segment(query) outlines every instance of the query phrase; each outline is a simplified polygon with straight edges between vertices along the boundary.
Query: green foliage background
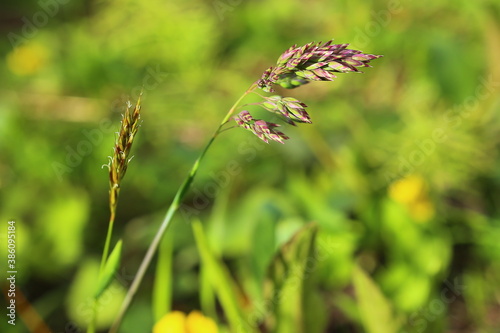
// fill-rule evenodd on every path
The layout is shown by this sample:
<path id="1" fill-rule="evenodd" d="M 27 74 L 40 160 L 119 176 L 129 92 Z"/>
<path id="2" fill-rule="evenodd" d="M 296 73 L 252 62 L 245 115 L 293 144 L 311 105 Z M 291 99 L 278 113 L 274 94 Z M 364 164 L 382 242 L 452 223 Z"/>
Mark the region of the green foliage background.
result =
<path id="1" fill-rule="evenodd" d="M 0 53 L 0 235 L 5 236 L 9 219 L 17 222 L 18 288 L 53 332 L 79 332 L 89 318 L 91 293 L 94 287 L 108 220 L 108 182 L 106 164 L 126 101 L 134 101 L 144 86 L 142 124 L 121 193 L 114 239 L 123 238 L 122 266 L 103 303 L 99 327 L 107 328 L 170 201 L 189 168 L 230 106 L 290 45 L 332 39 L 368 53 L 385 55 L 362 74 L 341 74 L 334 83 L 314 83 L 282 93 L 308 103 L 313 124 L 283 129 L 292 138 L 284 145 L 263 143 L 241 128 L 221 134 L 206 157 L 188 199 L 169 232 L 165 257 L 172 255 L 172 308 L 188 312 L 197 308 L 214 317 L 217 312 L 221 331 L 228 331 L 227 305 L 214 304 L 209 275 L 202 264 L 190 223 L 200 218 L 218 268 L 224 267 L 238 288 L 238 302 L 260 304 L 269 300 L 270 274 L 292 295 L 296 290 L 280 279 L 276 253 L 311 221 L 318 227 L 314 234 L 297 237 L 299 249 L 284 253 L 285 261 L 300 263 L 318 257 L 310 273 L 300 277 L 305 297 L 261 313 L 261 320 L 278 333 L 300 328 L 305 332 L 498 332 L 500 325 L 500 173 L 499 163 L 500 101 L 500 4 L 496 1 L 317 0 L 313 1 L 162 0 L 66 1 L 2 2 Z M 154 323 L 153 296 L 161 287 L 153 288 L 155 272 L 151 268 L 128 315 L 122 332 L 149 332 Z M 394 184 L 410 175 L 422 184 L 428 214 L 422 218 L 398 199 Z M 317 248 L 316 255 L 299 248 L 300 240 Z M 15 332 L 30 332 L 19 316 Z M 2 237 L 2 268 L 6 257 L 6 237 Z M 1 319 L 2 332 L 12 329 Z"/>

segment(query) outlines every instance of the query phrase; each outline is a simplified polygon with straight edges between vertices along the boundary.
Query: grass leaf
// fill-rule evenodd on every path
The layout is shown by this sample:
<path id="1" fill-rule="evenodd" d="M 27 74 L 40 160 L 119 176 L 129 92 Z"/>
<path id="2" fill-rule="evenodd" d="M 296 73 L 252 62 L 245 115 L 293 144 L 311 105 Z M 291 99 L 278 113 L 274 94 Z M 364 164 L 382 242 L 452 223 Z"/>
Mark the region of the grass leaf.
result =
<path id="1" fill-rule="evenodd" d="M 115 273 L 120 265 L 122 244 L 120 239 L 115 246 L 108 259 L 105 264 L 103 271 L 99 278 L 95 295 L 95 298 L 98 299 L 106 289 L 112 281 Z"/>
<path id="2" fill-rule="evenodd" d="M 172 233 L 167 232 L 160 245 L 157 262 L 155 276 L 153 291 L 153 310 L 155 322 L 159 321 L 161 317 L 170 311 L 172 298 L 172 270 L 173 248 L 173 240 Z"/>
<path id="3" fill-rule="evenodd" d="M 193 232 L 201 259 L 202 264 L 219 300 L 231 327 L 231 331 L 238 332 L 255 332 L 252 328 L 244 323 L 245 316 L 242 310 L 242 304 L 238 301 L 237 288 L 232 278 L 225 265 L 215 255 L 210 246 L 202 225 L 199 220 L 194 220 L 192 223 Z"/>
<path id="4" fill-rule="evenodd" d="M 375 282 L 360 268 L 356 266 L 353 273 L 353 279 L 361 320 L 363 325 L 368 333 L 398 333 L 399 323 L 394 317 L 391 305 Z"/>
<path id="5" fill-rule="evenodd" d="M 304 315 L 304 280 L 309 277 L 311 269 L 310 263 L 314 264 L 314 245 L 317 228 L 316 224 L 311 223 L 304 227 L 294 235 L 290 241 L 283 245 L 274 262 L 272 275 L 275 283 L 275 287 L 272 304 L 276 304 L 275 312 L 276 320 L 276 327 L 274 332 L 279 333 L 287 333 L 292 332 L 301 333 L 310 332 L 305 326 Z"/>

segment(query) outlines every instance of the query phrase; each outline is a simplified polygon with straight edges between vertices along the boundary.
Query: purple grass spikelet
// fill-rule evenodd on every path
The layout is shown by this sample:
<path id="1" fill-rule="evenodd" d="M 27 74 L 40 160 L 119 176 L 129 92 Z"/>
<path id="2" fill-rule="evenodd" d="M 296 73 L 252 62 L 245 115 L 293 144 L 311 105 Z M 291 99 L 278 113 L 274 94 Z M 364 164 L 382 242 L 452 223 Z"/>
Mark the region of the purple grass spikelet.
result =
<path id="1" fill-rule="evenodd" d="M 274 128 L 281 126 L 280 125 L 273 123 L 268 122 L 260 119 L 254 119 L 251 115 L 247 110 L 242 110 L 237 116 L 233 117 L 236 122 L 239 126 L 249 130 L 262 140 L 267 143 L 271 140 L 274 141 L 279 142 L 283 144 L 285 140 L 289 139 L 285 134 L 279 131 Z"/>
<path id="2" fill-rule="evenodd" d="M 316 43 L 312 42 L 300 47 L 295 45 L 291 47 L 280 56 L 275 67 L 268 68 L 257 82 L 258 87 L 267 92 L 273 92 L 272 84 L 277 84 L 288 89 L 300 86 L 312 81 L 333 81 L 336 77 L 335 73 L 360 72 L 359 67 L 370 67 L 369 62 L 374 59 L 382 57 L 379 55 L 365 54 L 360 51 L 346 48 L 350 44 L 333 44 L 333 39 L 322 44 L 321 42 Z"/>
<path id="3" fill-rule="evenodd" d="M 271 112 L 282 116 L 287 123 L 296 126 L 295 122 L 300 123 L 311 123 L 309 115 L 305 109 L 307 105 L 296 99 L 291 97 L 284 97 L 277 95 L 268 97 L 264 97 L 264 101 L 260 103 L 263 108 Z"/>

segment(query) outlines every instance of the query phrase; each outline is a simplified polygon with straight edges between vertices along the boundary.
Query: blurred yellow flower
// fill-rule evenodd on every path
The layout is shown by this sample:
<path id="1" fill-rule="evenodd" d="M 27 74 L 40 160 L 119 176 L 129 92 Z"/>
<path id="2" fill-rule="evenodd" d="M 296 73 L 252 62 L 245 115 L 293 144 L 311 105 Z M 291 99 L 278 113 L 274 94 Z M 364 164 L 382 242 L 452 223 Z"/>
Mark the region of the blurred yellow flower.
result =
<path id="1" fill-rule="evenodd" d="M 391 184 L 389 188 L 389 196 L 394 200 L 400 203 L 405 204 L 409 204 L 419 199 L 425 189 L 425 183 L 421 176 L 415 175 L 410 175 L 410 176 L 400 179 Z"/>
<path id="2" fill-rule="evenodd" d="M 45 66 L 47 62 L 48 54 L 47 49 L 40 44 L 32 43 L 30 42 L 13 49 L 7 56 L 6 59 L 7 66 L 11 72 L 20 76 L 30 75 L 35 73 Z"/>
<path id="3" fill-rule="evenodd" d="M 197 311 L 192 311 L 188 316 L 186 322 L 186 328 L 188 333 L 217 333 L 218 329 L 215 322 L 210 318 L 203 316 L 203 314 Z"/>
<path id="4" fill-rule="evenodd" d="M 157 322 L 153 328 L 153 333 L 217 333 L 218 329 L 216 323 L 210 318 L 206 317 L 198 311 L 193 311 L 187 316 L 182 312 L 176 310 L 165 315 Z"/>
<path id="5" fill-rule="evenodd" d="M 398 180 L 391 184 L 389 188 L 389 194 L 390 198 L 406 207 L 414 219 L 421 221 L 425 221 L 431 218 L 434 214 L 434 208 L 431 201 L 429 200 L 425 181 L 420 175 L 411 175 Z"/>

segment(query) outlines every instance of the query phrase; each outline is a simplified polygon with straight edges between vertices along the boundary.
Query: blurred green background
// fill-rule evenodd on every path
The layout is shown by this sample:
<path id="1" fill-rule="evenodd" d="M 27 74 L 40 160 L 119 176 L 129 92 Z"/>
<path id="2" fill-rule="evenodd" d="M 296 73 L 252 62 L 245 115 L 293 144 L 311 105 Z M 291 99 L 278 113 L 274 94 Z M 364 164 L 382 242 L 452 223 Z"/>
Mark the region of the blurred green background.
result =
<path id="1" fill-rule="evenodd" d="M 0 330 L 9 332 L 83 332 L 90 313 L 90 301 L 109 218 L 107 162 L 127 99 L 134 103 L 144 86 L 142 123 L 122 187 L 114 239 L 124 239 L 123 263 L 105 300 L 99 321 L 102 329 L 108 327 L 162 217 L 189 168 L 233 102 L 291 45 L 332 39 L 368 53 L 385 55 L 361 74 L 340 74 L 336 82 L 313 83 L 281 94 L 295 97 L 308 104 L 313 124 L 282 129 L 291 139 L 284 145 L 263 143 L 241 128 L 222 133 L 206 156 L 189 196 L 167 235 L 172 251 L 172 308 L 187 312 L 197 308 L 206 312 L 199 255 L 190 222 L 195 218 L 201 219 L 213 251 L 223 260 L 248 307 L 265 302 L 269 267 L 280 247 L 311 221 L 318 225 L 314 243 L 322 257 L 302 280 L 307 287 L 302 309 L 305 333 L 326 332 L 500 332 L 500 135 L 500 3 L 494 0 L 466 1 L 339 0 L 291 1 L 224 0 L 148 1 L 55 0 L 25 1 L 4 0 L 1 5 L 0 82 L 0 222 L 2 269 L 5 264 L 7 220 L 17 221 L 18 302 L 25 310 L 14 329 L 7 325 L 3 312 Z M 150 332 L 154 322 L 153 299 L 154 272 L 151 268 L 124 323 L 123 332 Z M 261 330 L 279 327 L 279 312 L 263 312 Z M 229 331 L 223 308 L 216 306 L 221 333 Z M 46 323 L 35 330 L 38 316 Z"/>

